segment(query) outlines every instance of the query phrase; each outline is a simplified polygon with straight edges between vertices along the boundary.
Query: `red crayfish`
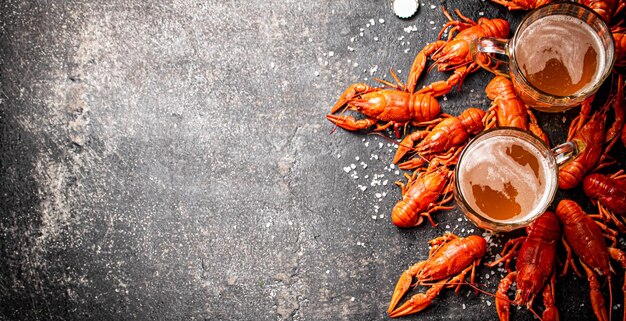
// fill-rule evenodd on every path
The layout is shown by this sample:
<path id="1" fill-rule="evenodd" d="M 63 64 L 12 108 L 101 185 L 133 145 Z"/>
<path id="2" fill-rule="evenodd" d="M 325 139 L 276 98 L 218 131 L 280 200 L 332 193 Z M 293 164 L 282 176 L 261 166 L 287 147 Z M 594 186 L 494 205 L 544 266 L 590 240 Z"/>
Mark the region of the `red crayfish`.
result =
<path id="1" fill-rule="evenodd" d="M 412 176 L 405 173 L 407 179 L 407 183 L 395 182 L 402 190 L 402 200 L 398 201 L 392 211 L 392 221 L 396 226 L 404 228 L 414 227 L 420 225 L 423 221 L 423 217 L 427 217 L 432 225 L 437 226 L 430 214 L 438 210 L 448 210 L 453 208 L 453 206 L 443 206 L 453 198 L 451 191 L 453 171 L 451 171 L 445 166 L 439 166 L 435 163 L 432 163 L 427 170 L 421 172 L 415 171 Z"/>
<path id="2" fill-rule="evenodd" d="M 591 108 L 592 97 L 583 102 L 580 113 L 571 123 L 568 136 L 568 140 L 576 143 L 579 148 L 579 154 L 574 160 L 559 169 L 559 187 L 562 189 L 570 189 L 580 184 L 584 178 L 585 174 L 593 170 L 597 170 L 612 163 L 605 160 L 610 150 L 617 141 L 623 129 L 625 118 L 624 85 L 623 76 L 619 74 L 617 84 L 617 93 L 610 99 L 609 99 L 601 109 L 593 114 L 586 124 L 587 116 Z M 615 116 L 614 120 L 610 128 L 605 131 L 606 114 L 608 109 L 612 105 Z"/>
<path id="3" fill-rule="evenodd" d="M 468 141 L 471 135 L 475 135 L 484 130 L 484 126 L 482 120 L 485 115 L 484 111 L 477 108 L 468 108 L 458 116 L 445 118 L 430 129 L 414 132 L 406 136 L 400 143 L 392 162 L 396 164 L 410 151 L 416 152 L 413 158 L 400 164 L 399 167 L 406 170 L 420 167 L 431 159 L 436 156 L 440 160 L 447 160 L 445 164 L 454 164 L 458 155 L 463 147 Z M 416 141 L 420 142 L 414 147 Z"/>
<path id="4" fill-rule="evenodd" d="M 546 212 L 526 228 L 527 236 L 510 240 L 505 244 L 500 259 L 488 264 L 489 268 L 505 261 L 505 266 L 509 274 L 499 283 L 495 301 L 496 308 L 500 321 L 509 320 L 510 301 L 506 295 L 514 280 L 517 284 L 516 296 L 513 303 L 517 305 L 525 305 L 530 310 L 536 295 L 543 291 L 543 298 L 545 309 L 542 315 L 544 321 L 559 320 L 558 311 L 555 305 L 554 295 L 556 278 L 554 267 L 557 243 L 561 237 L 561 230 L 556 216 L 551 212 Z M 509 262 L 517 252 L 516 271 L 512 272 L 509 267 Z"/>
<path id="5" fill-rule="evenodd" d="M 372 87 L 362 83 L 357 83 L 348 87 L 333 107 L 330 114 L 326 116 L 329 121 L 344 129 L 352 131 L 367 129 L 376 125 L 375 131 L 382 131 L 394 125 L 397 137 L 399 137 L 398 128 L 407 124 L 418 126 L 436 118 L 440 112 L 440 106 L 436 99 L 428 94 L 411 93 L 397 89 L 387 89 Z M 348 109 L 362 113 L 369 118 L 360 120 L 344 115 L 333 115 L 344 106 Z M 378 122 L 387 122 L 381 126 Z"/>
<path id="6" fill-rule="evenodd" d="M 510 10 L 527 10 L 536 8 L 542 5 L 547 4 L 553 2 L 553 0 L 490 0 L 493 2 L 502 5 L 506 7 Z"/>
<path id="7" fill-rule="evenodd" d="M 460 17 L 462 21 L 455 20 L 444 7 L 443 12 L 449 21 L 442 29 L 438 36 L 438 41 L 426 45 L 417 55 L 412 65 L 406 85 L 407 91 L 413 92 L 419 78 L 425 67 L 426 61 L 429 56 L 434 62 L 433 66 L 437 66 L 439 71 L 445 71 L 454 70 L 454 74 L 445 81 L 438 81 L 418 91 L 418 93 L 429 93 L 436 97 L 443 95 L 451 91 L 454 86 L 459 85 L 468 74 L 478 69 L 478 65 L 474 62 L 470 53 L 470 46 L 473 41 L 482 37 L 508 38 L 509 32 L 509 24 L 506 20 L 481 18 L 476 22 L 462 15 L 458 9 L 454 12 Z M 447 41 L 440 40 L 447 29 L 449 33 Z"/>
<path id="8" fill-rule="evenodd" d="M 579 0 L 579 4 L 580 3 L 588 7 L 593 10 L 599 15 L 600 15 L 605 22 L 609 24 L 612 18 L 616 16 L 620 11 L 626 7 L 626 3 L 622 0 Z"/>
<path id="9" fill-rule="evenodd" d="M 622 267 L 626 269 L 626 254 L 617 248 L 606 246 L 604 233 L 614 233 L 610 238 L 614 240 L 615 233 L 607 227 L 595 221 L 588 215 L 583 210 L 575 201 L 564 199 L 557 205 L 556 214 L 563 227 L 564 243 L 567 254 L 563 275 L 567 272 L 567 269 L 570 264 L 577 274 L 579 274 L 572 259 L 571 250 L 577 255 L 582 266 L 586 273 L 590 286 L 590 295 L 592 308 L 597 319 L 601 321 L 609 320 L 611 318 L 607 314 L 604 299 L 600 290 L 600 285 L 597 276 L 606 277 L 609 285 L 609 293 L 612 293 L 611 288 L 611 275 L 612 269 L 610 266 L 609 258 L 619 261 Z M 626 290 L 626 283 L 623 288 Z"/>
<path id="10" fill-rule="evenodd" d="M 549 145 L 549 140 L 546 134 L 538 125 L 537 120 L 532 112 L 522 101 L 515 92 L 513 84 L 508 78 L 501 76 L 496 76 L 490 81 L 485 90 L 487 97 L 493 101 L 491 106 L 488 110 L 483 120 L 486 130 L 496 126 L 501 126 L 514 127 L 530 131 Z"/>
<path id="11" fill-rule="evenodd" d="M 626 226 L 623 224 L 626 217 L 626 175 L 622 169 L 614 174 L 609 176 L 598 173 L 594 173 L 586 176 L 583 182 L 583 189 L 585 193 L 598 207 L 599 213 L 605 221 L 612 221 L 621 232 L 626 232 Z"/>
<path id="12" fill-rule="evenodd" d="M 433 239 L 428 243 L 432 246 L 428 259 L 415 264 L 403 272 L 395 288 L 388 310 L 390 317 L 398 317 L 418 312 L 428 307 L 444 287 L 456 287 L 457 294 L 467 273 L 471 271 L 470 283 L 474 283 L 475 269 L 486 252 L 486 241 L 482 236 L 471 235 L 463 239 L 447 232 L 444 236 Z M 412 286 L 414 276 L 417 280 L 415 285 L 424 285 L 428 283 L 436 282 L 424 293 L 415 294 L 401 306 L 396 308 L 397 304 Z"/>

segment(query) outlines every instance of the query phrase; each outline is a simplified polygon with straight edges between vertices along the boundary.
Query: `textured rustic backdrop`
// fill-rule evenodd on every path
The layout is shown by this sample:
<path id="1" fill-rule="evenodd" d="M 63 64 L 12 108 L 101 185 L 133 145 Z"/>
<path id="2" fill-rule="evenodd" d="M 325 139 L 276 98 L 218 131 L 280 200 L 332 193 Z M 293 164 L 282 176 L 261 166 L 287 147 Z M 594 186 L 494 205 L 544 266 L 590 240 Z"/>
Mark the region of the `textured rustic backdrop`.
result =
<path id="1" fill-rule="evenodd" d="M 486 1 L 424 1 L 414 17 L 404 21 L 394 16 L 387 1 L 264 1 L 31 1 L 3 1 L 0 10 L 0 293 L 0 320 L 387 320 L 386 309 L 397 278 L 412 263 L 427 257 L 426 241 L 449 230 L 461 235 L 484 233 L 463 219 L 458 209 L 433 215 L 440 224 L 436 229 L 427 224 L 415 229 L 399 230 L 390 223 L 390 211 L 401 193 L 393 183 L 404 175 L 390 164 L 395 148 L 383 137 L 334 129 L 324 116 L 347 85 L 358 81 L 373 84 L 374 76 L 390 80 L 390 68 L 404 80 L 413 58 L 421 46 L 434 40 L 445 19 L 439 7 L 458 8 L 469 17 L 506 17 L 515 27 L 522 16 Z M 411 320 L 483 320 L 496 318 L 493 298 L 464 289 L 458 296 L 446 290 L 433 306 Z M 590 320 L 587 280 L 569 277 L 558 280 L 557 299 L 564 320 Z M 467 78 L 461 93 L 455 91 L 440 101 L 444 112 L 456 115 L 469 106 L 487 109 L 490 103 L 483 90 L 491 75 L 481 70 Z M 572 113 L 537 116 L 553 141 L 563 140 Z M 480 267 L 478 281 L 492 293 L 503 273 Z M 616 320 L 622 314 L 620 282 L 614 282 Z M 425 76 L 420 85 L 448 76 L 434 71 Z M 528 310 L 514 310 L 515 320 L 533 320 Z M 487 260 L 492 260 L 502 244 L 494 237 Z M 566 195 L 580 199 L 580 189 Z"/>

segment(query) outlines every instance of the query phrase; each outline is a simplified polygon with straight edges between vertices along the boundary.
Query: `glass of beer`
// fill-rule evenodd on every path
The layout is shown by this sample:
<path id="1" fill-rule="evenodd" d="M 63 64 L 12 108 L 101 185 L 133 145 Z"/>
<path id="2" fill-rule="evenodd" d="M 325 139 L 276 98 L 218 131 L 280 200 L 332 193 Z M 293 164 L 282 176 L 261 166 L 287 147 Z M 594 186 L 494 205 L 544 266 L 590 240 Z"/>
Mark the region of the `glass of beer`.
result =
<path id="1" fill-rule="evenodd" d="M 575 3 L 555 3 L 542 6 L 528 13 L 520 23 L 511 39 L 481 38 L 473 43 L 470 50 L 475 61 L 484 68 L 496 74 L 511 78 L 518 96 L 527 104 L 540 111 L 551 112 L 559 112 L 575 106 L 596 92 L 611 72 L 615 59 L 615 46 L 611 32 L 601 17 L 593 11 L 582 5 Z M 499 58 L 508 55 L 508 61 Z"/>
<path id="2" fill-rule="evenodd" d="M 558 188 L 558 168 L 577 155 L 578 149 L 575 143 L 567 142 L 551 149 L 543 141 L 527 131 L 508 127 L 498 127 L 484 132 L 475 137 L 462 151 L 455 172 L 454 195 L 459 206 L 469 219 L 480 228 L 496 232 L 507 232 L 527 225 L 544 213 L 552 201 Z"/>

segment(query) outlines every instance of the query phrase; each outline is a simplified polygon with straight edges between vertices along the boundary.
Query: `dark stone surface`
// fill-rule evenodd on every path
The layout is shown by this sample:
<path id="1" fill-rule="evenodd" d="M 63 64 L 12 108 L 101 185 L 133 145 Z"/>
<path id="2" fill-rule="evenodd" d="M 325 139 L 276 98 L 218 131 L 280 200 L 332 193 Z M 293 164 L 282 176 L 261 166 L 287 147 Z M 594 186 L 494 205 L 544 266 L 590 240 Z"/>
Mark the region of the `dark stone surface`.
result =
<path id="1" fill-rule="evenodd" d="M 98 1 L 6 2 L 0 8 L 0 124 L 2 131 L 0 158 L 0 320 L 387 320 L 386 308 L 398 276 L 407 266 L 428 256 L 426 241 L 448 230 L 463 235 L 482 233 L 462 218 L 458 209 L 434 215 L 440 226 L 400 230 L 390 223 L 390 211 L 401 193 L 393 183 L 404 175 L 389 165 L 395 149 L 381 136 L 335 131 L 324 116 L 345 87 L 354 82 L 373 83 L 374 76 L 390 80 L 389 68 L 393 68 L 403 80 L 418 49 L 435 38 L 445 19 L 438 7 L 458 8 L 469 17 L 506 17 L 515 27 L 522 15 L 484 1 L 425 1 L 415 17 L 404 21 L 395 17 L 386 1 L 170 1 L 166 2 Z M 436 320 L 481 320 L 497 318 L 492 298 L 463 289 L 458 296 L 447 290 L 426 311 L 407 319 Z M 587 281 L 569 276 L 558 280 L 557 299 L 563 320 L 591 320 Z M 483 89 L 492 76 L 481 70 L 467 78 L 462 91 L 452 93 L 440 102 L 445 113 L 456 114 L 471 106 L 487 109 L 489 104 Z M 541 123 L 554 142 L 562 140 L 575 110 L 564 114 L 538 114 Z M 503 273 L 480 266 L 477 281 L 492 293 Z M 622 269 L 616 265 L 613 305 L 622 302 L 620 291 Z M 588 210 L 594 210 L 578 189 L 558 196 L 579 198 Z M 423 78 L 422 84 L 448 76 L 434 71 Z M 524 308 L 513 313 L 516 320 L 534 319 Z M 487 260 L 500 250 L 501 242 L 491 248 Z M 618 307 L 613 318 L 621 317 L 624 308 Z"/>

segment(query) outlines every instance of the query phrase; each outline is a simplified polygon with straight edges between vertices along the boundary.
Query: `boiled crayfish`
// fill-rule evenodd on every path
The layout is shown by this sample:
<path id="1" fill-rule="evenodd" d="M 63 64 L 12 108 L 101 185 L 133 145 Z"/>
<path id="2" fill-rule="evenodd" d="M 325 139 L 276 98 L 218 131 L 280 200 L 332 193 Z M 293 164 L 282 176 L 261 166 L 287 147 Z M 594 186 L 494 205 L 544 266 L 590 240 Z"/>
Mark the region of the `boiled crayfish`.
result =
<path id="1" fill-rule="evenodd" d="M 477 108 L 468 108 L 458 116 L 445 118 L 438 123 L 433 127 L 428 129 L 414 132 L 406 136 L 400 143 L 392 162 L 396 164 L 408 153 L 412 151 L 416 153 L 411 159 L 399 164 L 400 168 L 405 170 L 418 168 L 426 163 L 435 157 L 440 161 L 444 160 L 447 165 L 455 164 L 458 155 L 471 136 L 479 133 L 485 129 L 482 120 L 485 115 L 484 111 Z"/>
<path id="2" fill-rule="evenodd" d="M 572 141 L 578 145 L 579 149 L 579 154 L 576 158 L 559 169 L 558 180 L 559 189 L 570 189 L 579 185 L 585 174 L 595 167 L 596 164 L 602 155 L 603 149 L 603 145 L 605 141 L 605 130 L 606 108 L 603 108 L 599 111 L 595 112 L 591 119 L 578 130 L 573 130 L 573 136 L 568 138 L 568 141 Z"/>
<path id="3" fill-rule="evenodd" d="M 622 0 L 579 0 L 579 4 L 580 3 L 594 10 L 597 14 L 601 16 L 604 21 L 608 24 L 610 24 L 612 18 L 616 16 L 620 11 L 626 7 L 626 3 Z"/>
<path id="4" fill-rule="evenodd" d="M 326 116 L 329 121 L 346 130 L 354 131 L 367 129 L 376 125 L 375 131 L 381 131 L 393 126 L 396 132 L 396 136 L 399 137 L 398 128 L 407 124 L 418 126 L 434 119 L 440 114 L 440 106 L 436 99 L 428 94 L 419 94 L 407 92 L 396 88 L 387 88 L 371 87 L 361 82 L 348 87 L 333 107 L 330 114 Z M 358 120 L 348 115 L 333 115 L 343 107 L 359 112 L 366 116 L 366 119 Z M 379 122 L 387 122 L 380 126 Z"/>
<path id="5" fill-rule="evenodd" d="M 594 173 L 586 176 L 583 182 L 583 189 L 585 193 L 598 207 L 599 213 L 605 221 L 612 221 L 621 232 L 626 232 L 626 226 L 624 221 L 626 217 L 626 175 L 622 169 L 612 175 L 606 175 L 598 173 Z"/>
<path id="6" fill-rule="evenodd" d="M 580 206 L 574 201 L 565 199 L 558 203 L 556 214 L 563 227 L 564 243 L 567 252 L 567 256 L 563 274 L 566 273 L 568 266 L 572 266 L 578 275 L 571 253 L 571 249 L 577 255 L 582 266 L 586 273 L 590 286 L 590 295 L 592 308 L 597 319 L 601 321 L 611 320 L 607 313 L 604 299 L 600 290 L 600 285 L 597 275 L 607 278 L 607 282 L 609 285 L 609 293 L 612 293 L 611 288 L 611 275 L 612 269 L 608 258 L 612 258 L 620 262 L 621 266 L 626 269 L 626 254 L 617 248 L 612 247 L 607 247 L 603 233 L 609 233 L 614 232 L 603 225 L 599 224 L 586 214 Z M 626 290 L 626 283 L 623 289 Z"/>
<path id="7" fill-rule="evenodd" d="M 428 241 L 432 246 L 428 259 L 415 264 L 403 272 L 395 288 L 388 310 L 390 317 L 398 317 L 418 312 L 428 307 L 444 287 L 456 287 L 456 292 L 458 293 L 467 273 L 471 272 L 470 282 L 474 283 L 475 269 L 486 252 L 486 241 L 482 236 L 472 235 L 462 238 L 447 232 L 444 236 Z M 416 285 L 424 285 L 428 283 L 436 282 L 424 293 L 415 294 L 401 306 L 396 308 L 397 304 L 412 286 L 413 277 L 417 278 Z"/>
<path id="8" fill-rule="evenodd" d="M 510 10 L 526 10 L 533 9 L 546 4 L 553 2 L 553 0 L 490 0 L 493 2 L 502 5 L 506 7 Z"/>
<path id="9" fill-rule="evenodd" d="M 579 155 L 572 161 L 559 169 L 559 188 L 564 189 L 570 189 L 579 185 L 588 172 L 602 168 L 612 163 L 611 161 L 607 161 L 607 156 L 611 149 L 618 140 L 623 129 L 625 121 L 624 83 L 622 75 L 618 75 L 616 94 L 607 101 L 601 109 L 596 111 L 589 119 L 587 115 L 591 112 L 591 104 L 594 98 L 593 96 L 583 102 L 580 113 L 571 123 L 568 136 L 568 140 L 577 143 L 579 150 Z M 609 107 L 612 107 L 615 116 L 610 128 L 605 130 L 606 117 Z"/>
<path id="10" fill-rule="evenodd" d="M 532 112 L 522 101 L 518 96 L 510 79 L 502 76 L 496 76 L 490 81 L 485 90 L 488 98 L 492 100 L 492 106 L 488 109 L 483 121 L 487 130 L 496 126 L 514 127 L 530 131 L 549 145 L 549 141 L 547 136 L 543 130 L 539 127 L 537 120 Z"/>
<path id="11" fill-rule="evenodd" d="M 496 308 L 500 321 L 509 320 L 510 301 L 508 298 L 507 293 L 513 282 L 517 284 L 516 296 L 513 303 L 519 306 L 524 305 L 532 312 L 532 306 L 535 296 L 543 291 L 543 298 L 545 309 L 542 316 L 542 321 L 559 320 L 558 311 L 555 305 L 554 294 L 556 280 L 554 267 L 557 243 L 561 237 L 561 230 L 556 216 L 551 212 L 546 212 L 526 228 L 527 236 L 508 241 L 505 245 L 500 259 L 487 265 L 492 267 L 504 261 L 509 274 L 499 283 L 495 301 Z M 517 252 L 516 271 L 511 271 L 508 265 L 511 259 Z"/>
<path id="12" fill-rule="evenodd" d="M 412 65 L 406 85 L 406 91 L 413 92 L 418 81 L 425 67 L 428 56 L 433 60 L 439 71 L 448 71 L 453 70 L 454 74 L 445 81 L 435 82 L 418 91 L 418 93 L 429 93 L 436 97 L 444 95 L 452 90 L 454 86 L 461 85 L 466 76 L 480 67 L 474 62 L 470 53 L 470 46 L 473 41 L 483 37 L 509 38 L 509 24 L 506 20 L 481 18 L 476 22 L 462 15 L 458 9 L 454 12 L 460 17 L 462 21 L 455 20 L 444 7 L 443 12 L 449 21 L 439 33 L 438 40 L 425 46 L 416 56 Z M 447 41 L 442 40 L 442 35 L 447 31 L 449 32 Z"/>
<path id="13" fill-rule="evenodd" d="M 396 184 L 402 188 L 402 200 L 398 201 L 392 211 L 392 221 L 396 226 L 404 228 L 414 227 L 420 225 L 423 221 L 423 217 L 427 217 L 432 225 L 437 226 L 430 214 L 439 210 L 448 210 L 453 208 L 453 206 L 445 206 L 453 197 L 451 190 L 452 184 L 450 184 L 453 174 L 446 166 L 440 166 L 434 162 L 423 172 L 416 171 L 411 175 L 405 174 L 408 183 L 396 182 Z"/>

